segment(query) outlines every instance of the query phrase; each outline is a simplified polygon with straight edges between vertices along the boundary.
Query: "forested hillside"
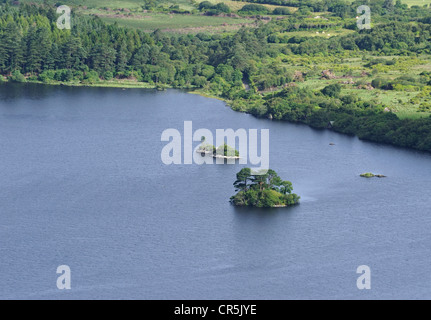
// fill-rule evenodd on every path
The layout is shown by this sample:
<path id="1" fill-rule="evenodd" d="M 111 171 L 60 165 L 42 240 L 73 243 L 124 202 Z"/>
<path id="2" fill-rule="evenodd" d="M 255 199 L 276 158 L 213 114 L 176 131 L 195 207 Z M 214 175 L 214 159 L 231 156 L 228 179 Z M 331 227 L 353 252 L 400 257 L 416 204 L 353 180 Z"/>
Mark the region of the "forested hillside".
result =
<path id="1" fill-rule="evenodd" d="M 23 4 L 17 6 L 4 0 L 0 10 L 0 74 L 0 81 L 57 83 L 89 85 L 103 82 L 108 83 L 126 81 L 146 84 L 150 86 L 188 88 L 225 99 L 236 110 L 271 119 L 305 123 L 317 128 L 329 128 L 347 134 L 357 135 L 363 139 L 431 151 L 431 69 L 429 64 L 431 51 L 431 11 L 429 7 L 407 6 L 398 1 L 372 1 L 373 23 L 371 30 L 357 30 L 355 9 L 362 1 L 349 4 L 339 1 L 286 1 L 287 5 L 300 8 L 294 12 L 285 12 L 270 21 L 255 15 L 253 27 L 244 27 L 237 31 L 218 34 L 203 33 L 177 34 L 155 30 L 150 33 L 137 28 L 126 28 L 116 24 L 108 24 L 99 17 L 72 12 L 72 30 L 59 30 L 56 25 L 58 15 L 54 6 Z M 280 5 L 277 1 L 260 1 Z"/>

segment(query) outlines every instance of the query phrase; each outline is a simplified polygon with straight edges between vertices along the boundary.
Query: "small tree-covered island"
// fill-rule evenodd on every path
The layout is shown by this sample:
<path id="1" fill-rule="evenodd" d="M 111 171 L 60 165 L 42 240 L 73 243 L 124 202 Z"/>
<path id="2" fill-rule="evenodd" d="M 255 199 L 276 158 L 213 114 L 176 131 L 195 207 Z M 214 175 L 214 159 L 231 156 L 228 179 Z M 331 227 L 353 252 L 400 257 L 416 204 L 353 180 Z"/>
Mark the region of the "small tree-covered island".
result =
<path id="1" fill-rule="evenodd" d="M 215 146 L 211 144 L 205 143 L 206 139 L 203 135 L 201 139 L 201 143 L 200 147 L 196 150 L 197 153 L 201 153 L 203 156 L 209 154 L 213 156 L 214 158 L 235 159 L 240 159 L 239 151 L 231 147 L 225 143 L 216 148 Z"/>
<path id="2" fill-rule="evenodd" d="M 249 168 L 244 168 L 236 175 L 237 179 L 234 183 L 235 191 L 238 193 L 230 198 L 231 203 L 236 206 L 245 206 L 264 207 L 268 208 L 273 207 L 285 207 L 294 205 L 299 203 L 300 197 L 292 192 L 293 190 L 292 182 L 282 180 L 274 170 L 270 169 L 266 172 L 254 172 Z"/>

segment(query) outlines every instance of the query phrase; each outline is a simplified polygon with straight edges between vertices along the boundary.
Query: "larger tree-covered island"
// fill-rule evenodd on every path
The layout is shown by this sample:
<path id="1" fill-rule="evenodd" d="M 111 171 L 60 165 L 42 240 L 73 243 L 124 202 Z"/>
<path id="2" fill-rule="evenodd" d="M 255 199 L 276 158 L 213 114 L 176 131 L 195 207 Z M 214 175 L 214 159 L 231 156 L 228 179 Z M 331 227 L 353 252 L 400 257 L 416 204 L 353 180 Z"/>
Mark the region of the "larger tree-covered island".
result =
<path id="1" fill-rule="evenodd" d="M 266 173 L 258 172 L 254 172 L 249 168 L 244 168 L 236 174 L 237 178 L 233 185 L 238 193 L 230 198 L 231 203 L 237 206 L 275 207 L 285 207 L 297 204 L 299 203 L 300 197 L 292 192 L 293 189 L 291 181 L 283 181 L 274 170 L 269 169 Z"/>

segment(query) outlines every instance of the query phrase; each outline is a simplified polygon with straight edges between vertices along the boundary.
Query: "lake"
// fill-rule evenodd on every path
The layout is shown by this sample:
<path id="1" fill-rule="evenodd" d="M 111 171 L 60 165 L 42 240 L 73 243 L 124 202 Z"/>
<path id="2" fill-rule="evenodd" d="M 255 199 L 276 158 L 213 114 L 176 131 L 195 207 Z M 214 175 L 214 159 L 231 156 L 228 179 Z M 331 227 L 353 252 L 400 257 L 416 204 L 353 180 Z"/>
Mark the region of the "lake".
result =
<path id="1" fill-rule="evenodd" d="M 431 299 L 431 154 L 370 143 L 329 131 L 317 131 L 306 126 L 266 120 L 233 111 L 221 101 L 174 90 L 159 92 L 153 90 L 133 89 L 60 87 L 37 85 L 2 84 L 0 92 L 0 299 L 412 299 Z M 228 200 L 234 193 L 235 175 L 244 165 L 164 165 L 161 159 L 161 150 L 168 143 L 161 141 L 161 133 L 170 127 L 183 131 L 184 121 L 193 121 L 193 129 L 270 129 L 270 166 L 284 179 L 292 181 L 295 193 L 301 195 L 301 205 L 289 208 L 259 209 L 233 207 Z M 71 268 L 72 290 L 57 290 L 57 270 L 61 264 Z M 371 268 L 371 290 L 359 290 L 355 284 L 359 276 L 356 271 L 362 264 Z M 387 175 L 385 179 L 366 179 L 358 176 L 366 171 Z"/>

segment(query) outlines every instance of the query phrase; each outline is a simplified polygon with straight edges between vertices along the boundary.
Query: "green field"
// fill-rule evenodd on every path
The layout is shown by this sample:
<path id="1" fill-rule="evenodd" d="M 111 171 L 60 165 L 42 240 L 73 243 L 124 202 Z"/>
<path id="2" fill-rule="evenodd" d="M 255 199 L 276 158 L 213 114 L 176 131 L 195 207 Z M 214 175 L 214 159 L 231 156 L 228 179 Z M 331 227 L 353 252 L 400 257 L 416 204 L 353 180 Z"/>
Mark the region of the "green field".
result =
<path id="1" fill-rule="evenodd" d="M 200 32 L 217 33 L 230 32 L 238 29 L 244 25 L 250 25 L 254 23 L 253 19 L 242 18 L 218 17 L 206 16 L 199 14 L 174 14 L 145 12 L 140 6 L 143 0 L 110 0 L 106 1 L 94 0 L 82 1 L 84 0 L 69 0 L 67 4 L 78 6 L 76 10 L 81 13 L 86 14 L 93 14 L 98 16 L 107 23 L 117 23 L 122 26 L 134 28 L 149 31 L 160 29 L 167 32 L 184 33 L 196 33 Z M 179 4 L 180 8 L 188 10 L 196 9 L 191 0 L 167 0 L 159 2 L 162 5 L 168 7 L 173 4 Z M 227 3 L 234 10 L 239 9 L 248 3 L 232 1 L 222 1 Z M 209 0 L 215 3 L 221 2 L 216 0 Z M 267 6 L 272 8 L 277 6 Z M 120 9 L 126 9 L 125 11 Z"/>
<path id="2" fill-rule="evenodd" d="M 425 5 L 429 5 L 431 4 L 431 0 L 402 0 L 402 3 L 408 4 L 410 6 L 417 5 L 421 6 Z"/>
<path id="3" fill-rule="evenodd" d="M 106 7 L 113 8 L 125 8 L 130 9 L 141 8 L 143 1 L 141 0 L 68 0 L 63 3 L 73 6 L 85 6 L 89 8 L 102 8 Z M 189 10 L 195 8 L 193 4 L 202 2 L 205 0 L 199 0 L 195 1 L 191 0 L 168 0 L 164 1 L 160 1 L 161 4 L 166 5 L 178 4 L 181 8 Z M 226 4 L 233 10 L 237 10 L 241 8 L 246 4 L 248 4 L 247 2 L 227 0 L 206 0 L 214 3 L 218 3 L 222 2 Z M 431 0 L 402 0 L 402 3 L 408 4 L 409 6 L 416 5 L 422 6 L 423 5 L 431 5 Z M 60 3 L 56 0 L 25 0 L 21 2 L 41 3 L 45 2 L 52 3 Z M 272 9 L 278 6 L 274 5 L 263 5 Z M 292 8 L 294 10 L 296 9 Z"/>
<path id="4" fill-rule="evenodd" d="M 211 17 L 194 14 L 195 15 L 183 15 L 177 14 L 173 15 L 158 13 L 145 13 L 142 8 L 143 0 L 66 0 L 66 4 L 75 7 L 77 11 L 86 14 L 94 14 L 100 17 L 105 21 L 111 23 L 117 22 L 119 25 L 150 31 L 157 29 L 161 29 L 168 32 L 192 33 L 203 32 L 217 33 L 228 32 L 239 29 L 242 25 L 251 25 L 253 20 L 242 18 Z M 196 5 L 204 0 L 164 0 L 159 3 L 167 8 L 174 4 L 179 5 L 181 9 L 190 10 L 196 9 Z M 349 30 L 340 30 L 323 32 L 302 32 L 292 33 L 290 35 L 320 37 L 327 37 L 343 35 L 349 32 Z M 235 12 L 241 8 L 249 2 L 226 0 L 208 0 L 214 4 L 222 2 L 228 5 Z M 431 4 L 431 0 L 403 0 L 409 5 L 416 5 Z M 47 1 L 45 0 L 23 0 L 34 3 L 41 3 Z M 265 4 L 264 6 L 272 10 L 278 6 Z M 57 3 L 57 0 L 47 0 L 50 3 Z M 293 13 L 298 8 L 290 8 Z"/>
<path id="5" fill-rule="evenodd" d="M 143 4 L 143 0 L 68 0 L 61 3 L 76 7 L 80 6 L 89 9 L 96 9 L 105 8 L 118 9 L 141 10 Z M 224 3 L 230 7 L 232 11 L 236 11 L 240 9 L 245 5 L 250 4 L 249 2 L 226 0 L 162 0 L 164 1 L 159 1 L 161 5 L 168 7 L 172 5 L 179 5 L 180 9 L 191 10 L 198 8 L 194 5 L 204 1 L 208 1 L 215 4 L 220 3 Z M 47 2 L 53 4 L 60 3 L 56 0 L 25 0 L 22 2 L 41 3 Z M 262 5 L 271 10 L 280 6 L 265 4 Z M 292 12 L 297 10 L 297 8 L 290 8 Z"/>
<path id="6" fill-rule="evenodd" d="M 204 1 L 208 1 L 214 4 L 223 3 L 227 5 L 233 11 L 237 11 L 241 9 L 244 5 L 251 4 L 250 2 L 237 1 L 227 0 L 198 0 L 195 2 L 200 3 Z M 263 4 L 267 9 L 273 10 L 278 7 L 281 7 L 276 5 Z M 292 12 L 296 11 L 297 9 L 298 8 L 289 7 Z"/>
<path id="7" fill-rule="evenodd" d="M 374 90 L 361 89 L 357 87 L 356 83 L 363 83 L 369 86 L 372 80 L 378 77 L 392 80 L 405 75 L 416 77 L 422 72 L 430 69 L 431 61 L 431 56 L 423 56 L 419 59 L 415 58 L 403 58 L 397 65 L 391 66 L 385 66 L 377 65 L 372 68 L 368 68 L 364 67 L 365 62 L 360 58 L 353 58 L 345 59 L 332 57 L 328 58 L 315 58 L 313 64 L 318 67 L 319 72 L 318 76 L 313 77 L 304 82 L 296 83 L 300 87 L 308 87 L 319 90 L 330 84 L 339 83 L 342 85 L 342 93 L 355 95 L 366 101 L 375 101 L 383 104 L 387 106 L 401 118 L 417 118 L 429 116 L 430 112 L 420 112 L 419 108 L 421 104 L 425 102 L 428 97 L 420 97 L 421 91 L 403 91 L 374 89 Z M 304 59 L 299 58 L 287 62 L 284 66 L 291 71 L 300 71 L 305 73 L 310 70 L 311 66 L 304 64 Z M 321 70 L 331 70 L 337 78 L 328 80 L 320 77 Z M 382 58 L 388 60 L 395 58 L 400 59 L 400 57 L 389 56 L 385 57 L 367 56 L 368 59 Z M 369 74 L 364 76 L 363 72 Z"/>
<path id="8" fill-rule="evenodd" d="M 321 31 L 297 31 L 284 33 L 280 33 L 277 35 L 287 35 L 290 37 L 296 36 L 301 37 L 318 37 L 329 38 L 335 36 L 343 36 L 356 32 L 356 31 L 348 29 L 343 29 L 339 28 L 341 29 L 336 29 Z"/>
<path id="9" fill-rule="evenodd" d="M 141 8 L 143 4 L 143 0 L 67 0 L 60 3 L 71 6 L 84 6 L 90 9 L 95 8 L 102 8 L 123 9 L 121 8 L 130 9 L 136 9 Z M 160 5 L 161 4 L 169 6 L 170 5 L 177 4 L 184 9 L 191 9 L 195 8 L 193 5 L 192 0 L 167 0 L 165 1 L 160 1 Z M 26 0 L 22 2 L 41 3 L 47 2 L 53 4 L 59 3 L 57 0 L 47 0 L 49 1 L 41 0 L 36 0 L 26 1 Z"/>
<path id="10" fill-rule="evenodd" d="M 228 31 L 240 27 L 244 24 L 248 24 L 253 23 L 253 20 L 248 19 L 234 18 L 210 17 L 195 15 L 187 15 L 153 14 L 145 14 L 141 15 L 128 17 L 111 17 L 101 15 L 102 20 L 111 23 L 117 22 L 120 25 L 150 31 L 157 29 L 161 29 L 169 32 L 185 32 L 196 33 L 205 31 L 206 32 L 219 32 Z"/>
<path id="11" fill-rule="evenodd" d="M 248 4 L 245 2 L 240 1 L 222 0 L 205 0 L 213 3 L 218 3 L 222 2 L 225 3 L 233 9 L 237 10 L 241 8 L 244 4 Z M 402 0 L 402 3 L 408 4 L 409 6 L 416 5 L 420 5 L 418 6 L 429 4 L 427 5 L 431 4 L 431 0 Z M 270 5 L 264 5 L 270 8 L 271 7 L 276 7 L 278 6 Z M 199 0 L 196 2 L 200 2 L 205 1 L 203 0 Z M 354 2 L 349 0 L 345 2 Z M 394 0 L 394 2 L 395 4 L 395 0 Z"/>

